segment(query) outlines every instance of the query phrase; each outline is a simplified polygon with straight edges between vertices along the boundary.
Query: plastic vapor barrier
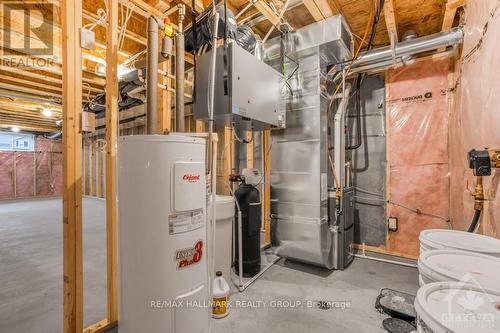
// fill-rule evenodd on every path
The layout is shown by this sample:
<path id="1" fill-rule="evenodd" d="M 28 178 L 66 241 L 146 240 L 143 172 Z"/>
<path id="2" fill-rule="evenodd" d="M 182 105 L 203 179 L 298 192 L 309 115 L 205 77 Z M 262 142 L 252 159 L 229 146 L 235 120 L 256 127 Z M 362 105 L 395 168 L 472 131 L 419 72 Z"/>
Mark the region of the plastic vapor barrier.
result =
<path id="1" fill-rule="evenodd" d="M 432 228 L 447 228 L 449 211 L 448 121 L 448 78 L 450 63 L 448 58 L 433 59 L 421 60 L 407 66 L 389 70 L 387 81 L 388 100 L 387 105 L 388 129 L 388 200 L 387 211 L 389 217 L 397 217 L 399 222 L 398 231 L 389 233 L 387 246 L 391 252 L 418 257 L 419 249 L 418 237 L 421 230 Z"/>
<path id="2" fill-rule="evenodd" d="M 499 107 L 500 87 L 500 63 L 499 59 L 500 49 L 500 2 L 496 0 L 485 0 L 481 1 L 468 1 L 466 10 L 467 16 L 465 28 L 465 36 L 461 59 L 457 62 L 456 75 L 454 84 L 457 93 L 454 99 L 455 105 L 451 120 L 451 151 L 452 155 L 451 164 L 451 203 L 453 220 L 456 227 L 462 230 L 467 229 L 474 213 L 473 206 L 473 199 L 470 193 L 474 188 L 476 180 L 468 166 L 466 157 L 468 150 L 489 148 L 494 149 L 500 148 L 500 111 Z M 480 222 L 479 232 L 499 238 L 500 234 L 500 207 L 499 192 L 500 170 L 493 170 L 492 175 L 484 178 L 485 195 L 487 200 Z"/>

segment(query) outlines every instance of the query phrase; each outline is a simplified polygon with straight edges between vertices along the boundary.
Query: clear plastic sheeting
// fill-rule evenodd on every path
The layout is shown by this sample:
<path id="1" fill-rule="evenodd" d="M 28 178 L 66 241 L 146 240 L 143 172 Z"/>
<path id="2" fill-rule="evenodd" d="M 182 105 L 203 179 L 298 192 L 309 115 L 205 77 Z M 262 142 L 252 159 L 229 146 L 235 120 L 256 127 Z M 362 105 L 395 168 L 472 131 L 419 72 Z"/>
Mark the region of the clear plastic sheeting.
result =
<path id="1" fill-rule="evenodd" d="M 448 58 L 419 60 L 408 66 L 389 70 L 387 79 L 388 157 L 388 200 L 387 211 L 389 217 L 397 217 L 399 222 L 398 231 L 388 233 L 387 249 L 391 252 L 416 257 L 419 252 L 418 236 L 421 230 L 432 228 L 449 228 L 449 202 L 448 129 L 448 78 L 450 63 Z"/>
<path id="2" fill-rule="evenodd" d="M 14 154 L 11 152 L 4 152 L 0 151 L 0 199 L 4 199 L 13 198 L 15 193 L 14 184 Z"/>
<path id="3" fill-rule="evenodd" d="M 35 185 L 34 165 L 34 161 L 35 161 L 33 152 L 14 152 L 15 159 L 16 185 L 16 196 L 21 197 L 26 197 L 34 195 Z"/>
<path id="4" fill-rule="evenodd" d="M 35 151 L 0 151 L 0 199 L 7 199 L 24 198 L 38 196 L 54 196 L 61 195 L 62 185 L 62 153 L 60 141 L 53 141 L 40 136 L 36 138 Z"/>
<path id="5" fill-rule="evenodd" d="M 468 166 L 466 157 L 469 150 L 489 148 L 494 149 L 500 148 L 500 110 L 499 106 L 500 88 L 500 0 L 484 0 L 482 1 L 467 1 L 466 12 L 465 38 L 461 58 L 457 65 L 457 76 L 454 84 L 457 94 L 454 100 L 455 104 L 451 122 L 451 166 L 452 170 L 451 185 L 451 201 L 452 215 L 456 228 L 462 230 L 467 229 L 474 213 L 474 200 L 470 192 L 474 190 L 475 178 Z M 492 176 L 484 177 L 484 184 L 486 200 L 480 223 L 479 232 L 491 236 L 500 237 L 500 205 L 499 194 L 500 170 L 493 170 Z"/>

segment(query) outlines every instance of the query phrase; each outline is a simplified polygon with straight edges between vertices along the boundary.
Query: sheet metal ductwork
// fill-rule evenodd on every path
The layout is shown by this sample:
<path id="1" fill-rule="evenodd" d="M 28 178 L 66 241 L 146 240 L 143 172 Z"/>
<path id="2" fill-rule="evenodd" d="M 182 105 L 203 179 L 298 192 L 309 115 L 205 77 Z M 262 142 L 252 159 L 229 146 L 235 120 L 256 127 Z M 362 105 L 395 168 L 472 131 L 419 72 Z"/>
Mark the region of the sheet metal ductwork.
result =
<path id="1" fill-rule="evenodd" d="M 329 268 L 344 268 L 347 261 L 352 260 L 344 256 L 345 252 L 351 252 L 352 236 L 346 237 L 345 232 L 352 224 L 352 190 L 346 180 L 344 165 L 345 140 L 342 136 L 344 124 L 345 110 L 342 96 L 328 96 L 324 88 L 332 84 L 329 70 L 334 65 L 334 80 L 337 84 L 342 77 L 342 71 L 352 63 L 352 37 L 341 16 L 334 16 L 301 29 L 289 37 L 291 43 L 287 47 L 286 58 L 293 58 L 298 65 L 297 71 L 287 82 L 294 94 L 287 99 L 286 129 L 272 132 L 271 165 L 271 211 L 273 222 L 273 242 L 280 256 Z M 389 67 L 411 56 L 456 45 L 462 41 L 463 33 L 461 27 L 449 31 L 405 41 L 395 45 L 371 50 L 361 54 L 351 67 L 351 73 Z M 334 177 L 328 165 L 328 154 L 335 156 L 335 167 L 340 183 L 341 190 L 340 211 L 331 208 L 335 201 L 335 194 L 328 205 L 328 189 L 334 186 Z M 281 57 L 283 44 L 278 37 L 265 44 L 265 60 L 273 63 Z M 329 98 L 340 98 L 334 105 L 334 117 L 327 117 Z M 336 119 L 335 126 L 332 118 Z"/>
<path id="2" fill-rule="evenodd" d="M 299 30 L 291 37 L 294 41 L 290 47 L 293 51 L 286 55 L 295 60 L 298 65 L 290 64 L 286 66 L 292 71 L 297 67 L 296 76 L 288 81 L 294 94 L 283 101 L 287 104 L 286 129 L 272 132 L 271 157 L 271 211 L 273 222 L 273 242 L 277 247 L 278 255 L 292 259 L 332 269 L 338 267 L 337 255 L 344 255 L 335 249 L 339 248 L 334 227 L 337 223 L 335 216 L 329 216 L 329 200 L 328 189 L 331 178 L 327 158 L 329 145 L 327 109 L 329 98 L 322 90 L 325 80 L 328 66 L 337 62 L 345 61 L 351 58 L 352 37 L 346 24 L 341 16 L 334 16 Z M 279 56 L 280 38 L 269 41 L 271 47 L 267 49 L 267 58 Z"/>

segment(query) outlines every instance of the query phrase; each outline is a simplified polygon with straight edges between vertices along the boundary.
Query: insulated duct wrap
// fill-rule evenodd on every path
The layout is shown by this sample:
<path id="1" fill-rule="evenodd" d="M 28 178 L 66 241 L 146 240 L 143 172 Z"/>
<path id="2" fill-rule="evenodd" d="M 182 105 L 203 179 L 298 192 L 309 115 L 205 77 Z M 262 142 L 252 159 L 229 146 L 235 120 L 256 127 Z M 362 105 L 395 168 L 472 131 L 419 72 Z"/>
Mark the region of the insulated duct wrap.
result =
<path id="1" fill-rule="evenodd" d="M 237 27 L 237 36 L 236 40 L 237 44 L 247 51 L 255 55 L 257 41 L 256 36 L 248 25 L 242 25 Z"/>
<path id="2" fill-rule="evenodd" d="M 208 12 L 203 14 L 203 16 L 200 21 L 197 22 L 196 27 L 196 43 L 193 33 L 194 30 L 192 26 L 185 31 L 185 51 L 191 53 L 196 52 L 200 48 L 206 44 L 211 44 L 211 40 L 213 35 L 212 30 L 212 16 Z M 237 35 L 237 22 L 233 13 L 228 8 L 227 13 L 226 38 L 236 39 Z M 218 33 L 217 34 L 218 38 L 224 38 L 225 14 L 224 5 L 220 5 L 216 8 L 219 13 Z M 206 10 L 211 10 L 210 8 Z"/>

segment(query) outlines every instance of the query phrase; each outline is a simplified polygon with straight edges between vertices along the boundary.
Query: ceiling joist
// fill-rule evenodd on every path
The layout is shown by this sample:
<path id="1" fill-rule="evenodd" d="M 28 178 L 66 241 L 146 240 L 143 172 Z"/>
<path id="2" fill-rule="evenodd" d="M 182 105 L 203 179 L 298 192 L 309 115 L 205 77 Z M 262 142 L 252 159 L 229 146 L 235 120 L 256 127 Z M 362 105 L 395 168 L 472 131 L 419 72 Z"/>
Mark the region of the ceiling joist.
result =
<path id="1" fill-rule="evenodd" d="M 388 33 L 389 35 L 389 40 L 395 42 L 399 41 L 397 26 L 396 16 L 394 6 L 394 0 L 385 0 L 384 5 L 384 16 Z"/>
<path id="2" fill-rule="evenodd" d="M 303 3 L 315 20 L 316 21 L 320 21 L 325 19 L 333 15 L 333 12 L 327 0 L 304 0 Z"/>
<path id="3" fill-rule="evenodd" d="M 276 27 L 278 27 L 280 22 L 280 20 L 278 16 L 265 1 L 261 0 L 257 0 L 254 4 L 255 7 L 259 12 L 263 14 L 270 23 Z"/>
<path id="4" fill-rule="evenodd" d="M 444 31 L 450 30 L 452 28 L 457 9 L 465 5 L 465 0 L 448 0 L 445 7 L 444 8 L 444 15 L 441 30 Z"/>

